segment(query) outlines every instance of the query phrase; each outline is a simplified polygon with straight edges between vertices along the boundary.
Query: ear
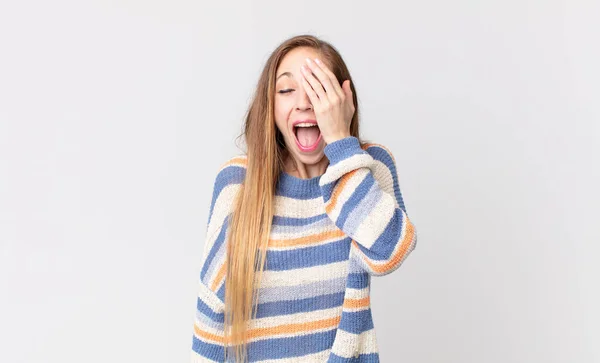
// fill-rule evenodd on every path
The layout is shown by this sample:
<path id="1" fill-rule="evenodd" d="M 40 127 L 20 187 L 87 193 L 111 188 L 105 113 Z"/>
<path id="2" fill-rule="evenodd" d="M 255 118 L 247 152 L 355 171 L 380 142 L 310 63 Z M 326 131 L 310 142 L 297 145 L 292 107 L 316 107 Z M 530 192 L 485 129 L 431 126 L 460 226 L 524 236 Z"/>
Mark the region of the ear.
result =
<path id="1" fill-rule="evenodd" d="M 352 99 L 352 93 L 350 85 L 350 80 L 345 80 L 342 85 L 342 88 L 345 94 L 348 99 Z"/>

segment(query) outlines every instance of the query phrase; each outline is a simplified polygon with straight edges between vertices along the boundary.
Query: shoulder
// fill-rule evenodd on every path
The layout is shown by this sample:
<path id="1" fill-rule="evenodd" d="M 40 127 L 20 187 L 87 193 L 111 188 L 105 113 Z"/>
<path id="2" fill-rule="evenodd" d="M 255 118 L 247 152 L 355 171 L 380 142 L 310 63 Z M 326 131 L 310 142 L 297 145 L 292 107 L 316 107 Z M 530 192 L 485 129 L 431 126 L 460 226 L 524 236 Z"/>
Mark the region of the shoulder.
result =
<path id="1" fill-rule="evenodd" d="M 377 143 L 369 142 L 365 142 L 361 144 L 361 148 L 364 150 L 376 160 L 381 162 L 390 168 L 394 166 L 396 162 L 394 156 L 392 152 L 389 148 L 384 145 Z"/>
<path id="2" fill-rule="evenodd" d="M 399 184 L 399 177 L 394 156 L 389 147 L 376 143 L 364 143 L 361 147 L 372 156 L 375 162 L 372 168 L 374 172 L 374 176 L 378 181 L 381 187 L 390 194 L 395 196 L 397 204 L 402 210 L 406 211 L 402 195 Z"/>
<path id="3" fill-rule="evenodd" d="M 208 221 L 210 222 L 215 220 L 214 215 L 218 216 L 217 220 L 219 225 L 221 225 L 223 218 L 230 212 L 234 202 L 235 197 L 237 193 L 244 181 L 246 173 L 247 155 L 236 155 L 220 165 L 217 171 L 214 181 Z"/>
<path id="4" fill-rule="evenodd" d="M 236 155 L 220 165 L 216 174 L 215 183 L 215 188 L 219 189 L 230 184 L 241 184 L 245 178 L 247 163 L 247 155 Z"/>
<path id="5" fill-rule="evenodd" d="M 213 188 L 213 204 L 215 203 L 217 198 L 221 195 L 224 190 L 228 190 L 233 188 L 236 189 L 243 183 L 246 175 L 247 157 L 246 155 L 236 155 L 220 165 L 215 176 Z"/>
<path id="6" fill-rule="evenodd" d="M 240 154 L 232 157 L 225 162 L 221 164 L 219 170 L 223 170 L 229 167 L 233 167 L 246 168 L 248 160 L 248 156 L 244 154 Z"/>
<path id="7" fill-rule="evenodd" d="M 374 178 L 378 181 L 381 187 L 390 194 L 395 194 L 395 189 L 398 188 L 398 178 L 396 165 L 394 156 L 390 149 L 382 144 L 368 142 L 362 144 L 361 147 L 364 150 L 374 159 L 374 163 L 371 168 L 372 169 Z"/>

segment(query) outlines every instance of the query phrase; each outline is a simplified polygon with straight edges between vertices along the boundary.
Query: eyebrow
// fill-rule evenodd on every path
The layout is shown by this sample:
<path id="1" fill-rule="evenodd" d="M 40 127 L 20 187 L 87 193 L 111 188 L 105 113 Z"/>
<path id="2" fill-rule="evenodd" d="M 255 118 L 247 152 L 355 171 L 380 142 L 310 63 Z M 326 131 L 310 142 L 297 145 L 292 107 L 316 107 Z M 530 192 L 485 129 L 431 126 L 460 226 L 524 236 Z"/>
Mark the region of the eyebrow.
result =
<path id="1" fill-rule="evenodd" d="M 287 71 L 283 73 L 278 76 L 277 75 L 276 82 L 280 77 L 284 76 L 287 76 L 291 78 L 293 78 L 293 74 L 291 72 Z"/>

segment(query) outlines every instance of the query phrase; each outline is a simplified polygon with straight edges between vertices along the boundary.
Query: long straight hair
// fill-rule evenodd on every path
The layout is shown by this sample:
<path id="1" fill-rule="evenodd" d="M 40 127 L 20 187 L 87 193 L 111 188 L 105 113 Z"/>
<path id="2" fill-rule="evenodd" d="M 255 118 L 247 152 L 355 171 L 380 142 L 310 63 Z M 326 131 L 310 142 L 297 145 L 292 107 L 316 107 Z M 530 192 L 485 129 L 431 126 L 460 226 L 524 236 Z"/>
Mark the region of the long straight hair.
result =
<path id="1" fill-rule="evenodd" d="M 298 35 L 284 41 L 272 53 L 268 59 L 261 74 L 252 100 L 246 113 L 243 131 L 239 136 L 244 138 L 247 146 L 247 156 L 246 175 L 235 201 L 229 224 L 225 290 L 225 358 L 226 362 L 230 350 L 234 350 L 235 362 L 247 362 L 247 343 L 252 337 L 248 330 L 250 320 L 255 317 L 258 304 L 258 291 L 264 268 L 274 212 L 274 197 L 279 175 L 284 169 L 284 163 L 289 154 L 285 146 L 283 136 L 277 127 L 274 118 L 275 86 L 277 68 L 287 53 L 298 47 L 309 47 L 316 50 L 320 57 L 334 74 L 340 84 L 345 80 L 350 80 L 355 111 L 350 124 L 350 134 L 359 138 L 359 111 L 356 91 L 348 69 L 339 52 L 329 43 L 311 35 Z"/>

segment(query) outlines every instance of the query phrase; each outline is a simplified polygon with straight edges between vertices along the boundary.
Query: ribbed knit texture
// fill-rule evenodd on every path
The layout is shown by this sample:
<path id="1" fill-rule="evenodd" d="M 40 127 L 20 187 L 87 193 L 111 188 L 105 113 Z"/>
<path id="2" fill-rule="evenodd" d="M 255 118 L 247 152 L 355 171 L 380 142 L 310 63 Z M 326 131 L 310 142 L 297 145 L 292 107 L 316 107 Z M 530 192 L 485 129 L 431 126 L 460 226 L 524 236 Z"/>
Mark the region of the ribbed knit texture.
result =
<path id="1" fill-rule="evenodd" d="M 378 346 L 370 306 L 370 277 L 389 274 L 397 269 L 416 245 L 416 229 L 408 218 L 400 190 L 394 157 L 386 147 L 378 144 L 361 145 L 356 137 L 348 137 L 326 145 L 324 151 L 330 163 L 323 175 L 307 179 L 298 178 L 284 172 L 280 173 L 275 200 L 275 212 L 262 282 L 259 292 L 257 317 L 249 323 L 251 337 L 248 348 L 249 362 L 379 362 Z M 192 348 L 192 362 L 224 362 L 223 329 L 224 316 L 226 239 L 233 200 L 245 176 L 247 156 L 238 156 L 229 160 L 219 171 L 215 181 L 203 254 Z"/>

